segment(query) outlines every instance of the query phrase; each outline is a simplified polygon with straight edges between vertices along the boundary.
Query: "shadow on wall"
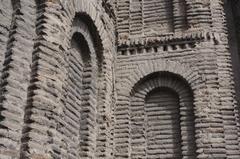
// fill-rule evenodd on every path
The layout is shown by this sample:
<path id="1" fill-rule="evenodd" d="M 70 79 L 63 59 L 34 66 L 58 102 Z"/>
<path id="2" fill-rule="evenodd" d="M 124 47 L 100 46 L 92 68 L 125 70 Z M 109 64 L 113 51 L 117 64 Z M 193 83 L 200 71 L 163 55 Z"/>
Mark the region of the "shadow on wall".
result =
<path id="1" fill-rule="evenodd" d="M 237 96 L 237 100 L 239 104 L 240 100 L 240 57 L 240 44 L 239 46 L 240 38 L 240 1 L 238 0 L 225 0 L 224 3 L 225 4 L 224 6 L 226 17 L 228 30 L 228 34 L 229 50 L 231 54 L 232 61 L 234 74 L 235 88 Z"/>
<path id="2" fill-rule="evenodd" d="M 193 100 L 193 93 L 188 83 L 182 78 L 170 72 L 157 72 L 147 76 L 135 84 L 130 97 L 129 116 L 128 120 L 129 126 L 129 136 L 128 136 L 130 143 L 130 154 L 131 158 L 146 157 L 153 158 L 157 158 L 157 156 L 161 156 L 164 158 L 179 158 L 187 156 L 195 159 L 197 155 L 196 149 L 195 128 L 195 120 Z"/>

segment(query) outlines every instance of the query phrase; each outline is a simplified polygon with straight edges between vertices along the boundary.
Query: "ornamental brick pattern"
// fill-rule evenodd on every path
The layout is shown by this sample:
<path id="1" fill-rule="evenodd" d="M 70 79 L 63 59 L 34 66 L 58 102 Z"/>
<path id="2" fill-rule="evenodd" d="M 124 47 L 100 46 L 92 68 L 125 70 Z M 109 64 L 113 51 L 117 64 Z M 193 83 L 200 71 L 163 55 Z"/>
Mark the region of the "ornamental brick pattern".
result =
<path id="1" fill-rule="evenodd" d="M 239 116 L 240 82 L 239 69 L 240 65 L 239 44 L 239 14 L 240 3 L 236 0 L 105 0 L 0 0 L 0 132 L 0 159 L 7 159 L 183 159 L 240 159 L 240 123 Z"/>

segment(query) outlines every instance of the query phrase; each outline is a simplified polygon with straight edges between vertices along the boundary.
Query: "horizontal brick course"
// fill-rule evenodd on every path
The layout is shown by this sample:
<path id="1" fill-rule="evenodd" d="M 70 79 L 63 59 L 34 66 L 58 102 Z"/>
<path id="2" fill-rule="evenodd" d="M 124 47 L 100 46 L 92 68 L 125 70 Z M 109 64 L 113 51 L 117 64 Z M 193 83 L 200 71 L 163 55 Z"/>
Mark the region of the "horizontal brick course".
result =
<path id="1" fill-rule="evenodd" d="M 224 5 L 230 3 L 219 0 L 101 0 L 42 0 L 38 1 L 24 0 L 9 1 L 5 0 L 0 0 L 0 67 L 1 71 L 0 98 L 0 158 L 9 159 L 41 158 L 45 159 L 56 158 L 66 159 L 91 158 L 103 159 L 166 158 L 196 158 L 200 159 L 213 158 L 240 158 L 240 147 L 239 106 L 236 100 L 237 77 L 236 52 L 231 50 L 232 44 L 228 40 L 229 33 L 226 24 L 226 19 Z"/>

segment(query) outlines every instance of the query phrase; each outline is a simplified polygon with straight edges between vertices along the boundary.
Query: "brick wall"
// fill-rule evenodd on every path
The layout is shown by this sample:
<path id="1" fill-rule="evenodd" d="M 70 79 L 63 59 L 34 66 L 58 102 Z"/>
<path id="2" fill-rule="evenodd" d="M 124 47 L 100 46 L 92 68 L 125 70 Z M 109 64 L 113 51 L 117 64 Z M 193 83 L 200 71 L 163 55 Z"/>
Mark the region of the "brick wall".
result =
<path id="1" fill-rule="evenodd" d="M 1 36 L 1 68 L 2 72 L 1 95 L 1 116 L 0 129 L 1 135 L 0 158 L 77 158 L 81 157 L 90 158 L 110 158 L 112 151 L 112 139 L 113 71 L 113 62 L 115 51 L 115 42 L 114 27 L 112 19 L 106 13 L 101 3 L 94 1 L 36 1 L 20 0 L 18 1 L 0 1 L 1 15 Z M 81 38 L 75 36 L 79 34 Z M 89 56 L 85 59 L 83 56 Z"/>
<path id="2" fill-rule="evenodd" d="M 147 134 L 143 134 L 134 136 L 131 135 L 132 130 L 131 121 L 131 108 L 132 107 L 131 100 L 136 97 L 130 93 L 140 84 L 138 83 L 154 73 L 170 72 L 182 77 L 187 81 L 187 85 L 193 90 L 194 128 L 190 132 L 195 133 L 196 141 L 196 158 L 226 158 L 239 157 L 239 148 L 238 107 L 236 104 L 231 60 L 231 56 L 228 47 L 227 31 L 222 1 L 189 1 L 172 1 L 167 3 L 172 3 L 173 9 L 168 8 L 168 12 L 173 11 L 173 27 L 172 31 L 165 31 L 163 35 L 160 30 L 151 36 L 141 34 L 137 37 L 131 36 L 131 30 L 126 30 L 132 26 L 131 20 L 127 21 L 125 17 L 132 16 L 131 11 L 127 13 L 127 8 L 136 4 L 132 1 L 118 1 L 119 8 L 125 6 L 126 10 L 119 11 L 117 15 L 118 23 L 117 27 L 118 33 L 118 51 L 116 71 L 116 78 L 117 100 L 115 112 L 116 121 L 115 128 L 115 158 L 135 158 L 131 156 L 139 151 L 140 158 L 144 158 L 148 156 L 148 150 L 143 146 L 138 147 L 141 150 L 136 150 L 136 143 L 130 142 L 137 139 L 140 146 L 147 141 Z M 146 110 L 148 106 L 139 104 L 142 100 L 137 100 L 138 105 L 141 105 L 138 110 Z M 185 11 L 182 10 L 177 12 L 175 8 L 180 2 Z M 140 95 L 143 100 L 147 96 L 142 89 Z M 160 5 L 160 1 L 154 1 L 152 8 L 154 11 L 154 6 Z M 157 27 L 157 23 L 152 23 L 150 28 Z M 141 127 L 142 123 L 137 123 L 133 126 Z M 157 88 L 157 84 L 153 83 L 150 86 Z M 180 21 L 183 27 L 176 27 Z M 148 25 L 143 19 L 142 25 Z M 184 17 L 179 21 L 180 14 Z M 189 158 L 184 153 L 182 157 Z M 147 14 L 143 9 L 142 15 Z M 137 127 L 136 131 L 141 132 Z M 182 95 L 179 91 L 178 96 Z M 147 120 L 147 116 L 143 119 Z M 143 121 L 142 117 L 139 121 Z M 152 158 L 157 158 L 157 155 Z"/>
<path id="3" fill-rule="evenodd" d="M 37 1 L 27 0 L 18 0 L 14 1 L 0 0 L 0 67 L 1 71 L 0 98 L 0 158 L 6 159 L 11 158 L 42 158 L 46 159 L 55 158 L 92 158 L 117 158 L 121 159 L 128 158 L 196 158 L 200 159 L 213 158 L 219 159 L 232 158 L 240 158 L 239 106 L 236 101 L 237 67 L 229 32 L 226 23 L 226 19 L 223 0 L 215 0 L 100 0 L 41 0 Z"/>

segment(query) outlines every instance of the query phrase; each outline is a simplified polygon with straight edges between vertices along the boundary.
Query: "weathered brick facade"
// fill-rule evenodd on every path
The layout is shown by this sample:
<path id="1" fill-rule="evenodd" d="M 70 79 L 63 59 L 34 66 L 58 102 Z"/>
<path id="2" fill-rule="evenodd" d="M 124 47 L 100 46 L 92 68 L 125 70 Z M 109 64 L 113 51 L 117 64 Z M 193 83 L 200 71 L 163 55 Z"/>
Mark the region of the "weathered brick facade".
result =
<path id="1" fill-rule="evenodd" d="M 239 112 L 240 90 L 240 56 L 239 52 L 240 31 L 239 27 L 240 7 L 238 0 L 0 0 L 0 100 L 0 159 L 136 159 L 240 159 L 240 129 Z"/>

